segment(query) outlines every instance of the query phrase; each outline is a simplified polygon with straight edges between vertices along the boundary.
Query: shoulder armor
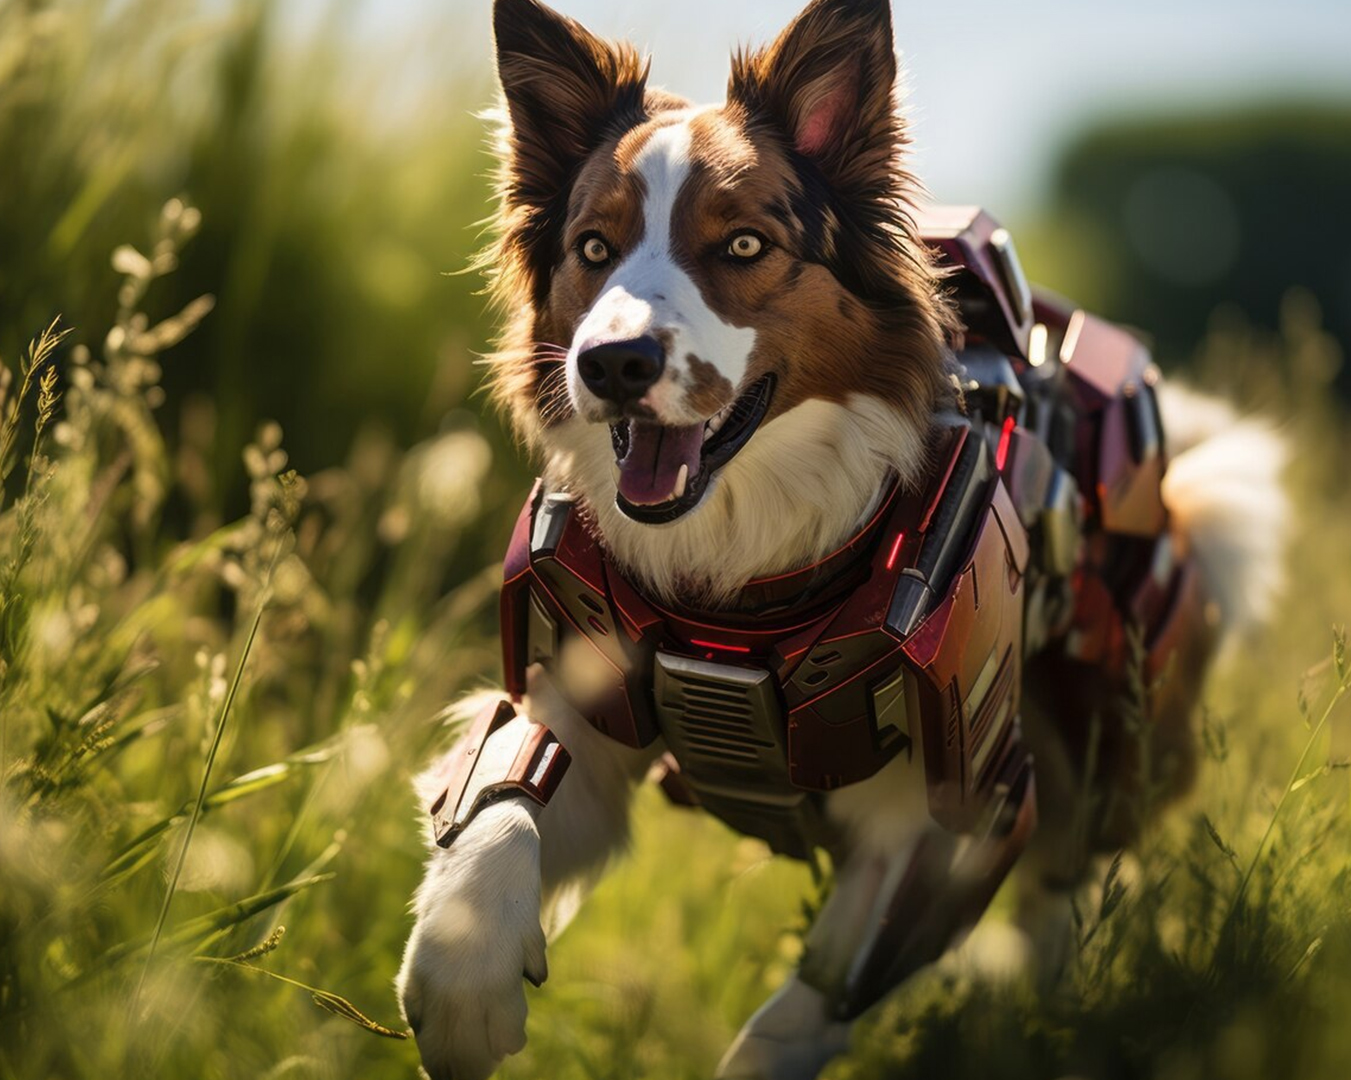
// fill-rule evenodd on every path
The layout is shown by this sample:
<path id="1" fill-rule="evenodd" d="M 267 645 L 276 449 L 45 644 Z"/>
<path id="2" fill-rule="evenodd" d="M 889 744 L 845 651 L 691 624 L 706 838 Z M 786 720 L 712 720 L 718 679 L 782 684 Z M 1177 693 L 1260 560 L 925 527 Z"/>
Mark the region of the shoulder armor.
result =
<path id="1" fill-rule="evenodd" d="M 988 341 L 1006 353 L 1027 361 L 1033 318 L 1032 293 L 1024 275 L 1010 233 L 983 209 L 969 206 L 928 206 L 915 215 L 918 237 L 934 251 L 940 266 L 950 271 L 956 298 L 969 335 Z"/>
<path id="2" fill-rule="evenodd" d="M 1024 376 L 1037 383 L 1062 370 L 1066 374 L 1073 415 L 1073 445 L 1060 445 L 1063 457 L 1073 457 L 1078 487 L 1090 497 L 1090 507 L 1104 532 L 1132 536 L 1156 536 L 1167 522 L 1158 487 L 1165 464 L 1158 411 L 1152 388 L 1158 377 L 1146 348 L 1124 329 L 1043 296 L 1035 299 L 1026 281 L 1009 232 L 985 211 L 975 207 L 929 206 L 916 216 L 917 232 L 947 270 L 967 333 L 956 354 L 969 379 L 964 386 L 971 404 L 993 424 L 1019 414 L 1025 403 Z M 1047 339 L 1052 339 L 1059 354 L 1046 357 Z M 1055 407 L 1052 399 L 1043 398 L 1035 408 Z"/>
<path id="3" fill-rule="evenodd" d="M 1057 344 L 1058 355 L 1051 360 L 1064 370 L 1066 387 L 1076 418 L 1074 470 L 1080 489 L 1089 497 L 1089 508 L 1099 528 L 1110 534 L 1147 538 L 1156 536 L 1166 528 L 1167 517 L 1160 494 L 1160 484 L 1166 465 L 1161 422 L 1154 387 L 1159 377 L 1146 347 L 1127 330 L 1096 317 L 1047 299 L 1037 304 L 1038 321 Z"/>

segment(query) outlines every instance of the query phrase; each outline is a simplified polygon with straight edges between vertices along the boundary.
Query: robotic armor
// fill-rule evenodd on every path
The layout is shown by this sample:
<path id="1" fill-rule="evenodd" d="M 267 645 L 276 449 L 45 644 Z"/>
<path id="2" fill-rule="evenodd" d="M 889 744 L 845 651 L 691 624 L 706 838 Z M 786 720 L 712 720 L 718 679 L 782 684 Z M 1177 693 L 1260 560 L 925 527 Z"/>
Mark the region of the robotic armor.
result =
<path id="1" fill-rule="evenodd" d="M 619 573 L 568 493 L 535 488 L 518 521 L 505 562 L 501 612 L 506 689 L 519 702 L 528 665 L 543 664 L 594 727 L 634 748 L 665 740 L 663 785 L 676 801 L 699 806 L 782 854 L 808 859 L 817 846 L 841 853 L 822 810 L 823 793 L 866 779 L 899 756 L 909 762 L 945 843 L 923 843 L 843 985 L 826 986 L 842 1019 L 858 1014 L 907 974 L 941 954 L 955 931 L 978 919 L 1037 824 L 1034 769 L 1019 723 L 1024 660 L 1050 650 L 1122 682 L 1142 640 L 1146 679 L 1154 677 L 1204 620 L 1199 578 L 1170 535 L 1159 489 L 1165 463 L 1153 368 L 1145 347 L 1123 330 L 1028 289 L 1007 231 L 975 208 L 937 208 L 920 220 L 921 234 L 948 268 L 967 331 L 953 344 L 966 411 L 939 416 L 932 431 L 934 468 L 924 491 L 888 490 L 865 528 L 817 565 L 747 584 L 734 610 L 673 609 L 654 602 Z M 516 792 L 544 802 L 566 769 L 566 753 L 541 725 L 525 722 L 505 703 L 487 711 L 457 754 L 433 813 L 437 841 L 446 846 L 484 801 Z"/>

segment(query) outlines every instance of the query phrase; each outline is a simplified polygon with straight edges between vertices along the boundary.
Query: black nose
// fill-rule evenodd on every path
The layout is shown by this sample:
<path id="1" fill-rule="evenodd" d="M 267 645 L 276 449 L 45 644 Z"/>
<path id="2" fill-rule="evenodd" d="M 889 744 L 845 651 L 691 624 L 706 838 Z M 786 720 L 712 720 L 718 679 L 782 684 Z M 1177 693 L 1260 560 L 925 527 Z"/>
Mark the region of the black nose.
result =
<path id="1" fill-rule="evenodd" d="M 578 368 L 581 379 L 592 393 L 605 400 L 622 403 L 637 399 L 659 379 L 664 369 L 665 350 L 661 343 L 652 337 L 646 336 L 625 341 L 601 344 L 581 352 L 578 357 Z"/>

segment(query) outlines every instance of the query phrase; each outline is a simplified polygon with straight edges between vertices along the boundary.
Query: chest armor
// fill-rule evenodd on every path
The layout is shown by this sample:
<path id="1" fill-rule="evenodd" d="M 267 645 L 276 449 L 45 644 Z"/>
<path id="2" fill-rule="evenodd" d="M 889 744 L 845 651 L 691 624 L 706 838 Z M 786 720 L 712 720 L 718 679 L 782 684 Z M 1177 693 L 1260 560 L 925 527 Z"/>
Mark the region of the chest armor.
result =
<path id="1" fill-rule="evenodd" d="M 987 829 L 1010 802 L 1029 801 L 1031 763 L 1017 724 L 1023 660 L 1036 649 L 1060 648 L 1093 663 L 1120 668 L 1129 662 L 1130 625 L 1142 625 L 1152 662 L 1162 665 L 1184 593 L 1197 587 L 1189 565 L 1175 557 L 1158 488 L 1165 463 L 1148 353 L 1117 327 L 1027 291 L 1006 233 L 980 210 L 940 209 L 922 224 L 925 237 L 949 268 L 967 329 L 954 348 L 966 409 L 937 417 L 931 436 L 932 471 L 919 492 L 890 486 L 870 519 L 846 545 L 814 566 L 747 584 L 734 611 L 704 612 L 661 605 L 627 580 L 592 533 L 585 505 L 538 484 L 518 519 L 505 563 L 501 613 L 506 690 L 519 700 L 530 664 L 544 665 L 570 701 L 598 730 L 634 748 L 665 740 L 668 788 L 784 854 L 803 858 L 832 839 L 821 809 L 822 794 L 868 778 L 902 755 L 921 773 L 934 821 L 956 834 Z"/>

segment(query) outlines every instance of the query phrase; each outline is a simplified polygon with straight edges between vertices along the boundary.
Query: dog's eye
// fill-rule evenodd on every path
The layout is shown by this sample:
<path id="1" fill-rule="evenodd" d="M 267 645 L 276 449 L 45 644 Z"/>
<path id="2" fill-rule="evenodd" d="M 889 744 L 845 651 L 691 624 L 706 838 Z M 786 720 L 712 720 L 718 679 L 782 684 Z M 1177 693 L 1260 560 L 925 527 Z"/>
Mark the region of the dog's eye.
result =
<path id="1" fill-rule="evenodd" d="M 603 238 L 594 233 L 583 237 L 578 246 L 578 251 L 584 263 L 594 267 L 604 266 L 611 262 L 612 258 L 609 246 Z"/>
<path id="2" fill-rule="evenodd" d="M 747 261 L 755 259 L 765 251 L 765 243 L 760 236 L 752 232 L 742 232 L 735 235 L 729 240 L 725 249 L 726 254 L 734 259 Z"/>

